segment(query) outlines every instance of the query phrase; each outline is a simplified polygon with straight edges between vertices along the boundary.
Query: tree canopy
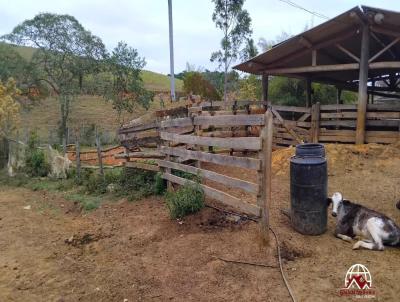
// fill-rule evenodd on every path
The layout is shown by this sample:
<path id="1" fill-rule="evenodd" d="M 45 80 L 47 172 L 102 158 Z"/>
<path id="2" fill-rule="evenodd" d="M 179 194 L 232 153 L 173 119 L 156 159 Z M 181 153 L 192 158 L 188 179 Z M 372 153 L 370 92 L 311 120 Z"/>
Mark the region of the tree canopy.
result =
<path id="1" fill-rule="evenodd" d="M 252 32 L 251 27 L 251 19 L 249 13 L 243 8 L 244 0 L 213 0 L 215 6 L 212 18 L 216 25 L 223 33 L 223 37 L 221 41 L 221 49 L 211 54 L 211 62 L 219 62 L 219 67 L 223 67 L 224 73 L 224 100 L 226 103 L 227 91 L 227 84 L 228 80 L 227 75 L 231 64 L 239 57 L 243 43 L 249 40 Z"/>

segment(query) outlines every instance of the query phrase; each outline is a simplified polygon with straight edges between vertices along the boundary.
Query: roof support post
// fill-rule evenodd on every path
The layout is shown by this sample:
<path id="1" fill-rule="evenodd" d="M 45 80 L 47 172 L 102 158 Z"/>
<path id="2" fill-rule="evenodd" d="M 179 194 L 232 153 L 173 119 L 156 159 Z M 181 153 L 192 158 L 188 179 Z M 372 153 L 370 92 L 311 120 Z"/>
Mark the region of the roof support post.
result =
<path id="1" fill-rule="evenodd" d="M 264 105 L 267 108 L 270 104 L 269 100 L 268 99 L 268 92 L 269 80 L 269 76 L 267 74 L 263 74 L 262 77 L 262 101 L 265 102 Z"/>
<path id="2" fill-rule="evenodd" d="M 361 53 L 360 59 L 359 70 L 359 79 L 358 96 L 357 117 L 356 140 L 355 139 L 356 144 L 363 144 L 365 141 L 365 135 L 366 113 L 368 97 L 368 74 L 369 62 L 370 38 L 370 30 L 368 25 L 364 24 L 362 27 Z"/>
<path id="3" fill-rule="evenodd" d="M 343 104 L 343 101 L 341 97 L 342 93 L 342 88 L 337 87 L 337 105 L 342 104 Z"/>
<path id="4" fill-rule="evenodd" d="M 311 78 L 307 78 L 306 81 L 306 106 L 308 109 L 311 105 L 312 101 L 312 95 L 311 97 L 312 91 L 312 83 Z"/>

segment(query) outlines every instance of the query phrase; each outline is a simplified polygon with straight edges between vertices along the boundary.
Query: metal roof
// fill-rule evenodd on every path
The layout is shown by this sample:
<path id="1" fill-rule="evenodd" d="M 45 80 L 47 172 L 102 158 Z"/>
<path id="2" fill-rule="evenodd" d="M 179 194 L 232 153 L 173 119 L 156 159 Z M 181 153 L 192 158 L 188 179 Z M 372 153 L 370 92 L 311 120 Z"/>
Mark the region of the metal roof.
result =
<path id="1" fill-rule="evenodd" d="M 371 30 L 370 45 L 370 56 L 373 56 L 398 37 L 400 37 L 400 13 L 366 6 L 353 8 L 315 27 L 274 46 L 269 50 L 234 67 L 234 69 L 253 74 L 275 74 L 292 77 L 304 78 L 309 77 L 314 81 L 330 83 L 354 81 L 358 80 L 358 62 L 350 55 L 339 48 L 343 48 L 358 57 L 361 50 L 361 27 L 363 23 L 369 25 Z M 283 72 L 271 73 L 269 71 L 295 67 L 311 66 L 313 50 L 317 52 L 317 65 L 348 64 L 355 63 L 352 69 L 331 71 L 323 71 L 319 70 L 295 73 L 287 73 Z M 379 62 L 387 62 L 400 61 L 400 43 L 396 42 L 389 50 L 384 52 L 379 58 Z M 381 68 L 377 67 L 369 70 L 369 77 L 374 77 L 400 71 L 400 68 Z"/>

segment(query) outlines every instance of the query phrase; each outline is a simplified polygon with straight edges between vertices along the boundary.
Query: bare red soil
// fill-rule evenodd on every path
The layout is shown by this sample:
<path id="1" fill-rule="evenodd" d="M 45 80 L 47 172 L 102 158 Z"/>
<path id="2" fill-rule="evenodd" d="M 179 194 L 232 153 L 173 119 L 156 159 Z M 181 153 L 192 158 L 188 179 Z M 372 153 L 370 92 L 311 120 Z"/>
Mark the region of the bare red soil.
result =
<path id="1" fill-rule="evenodd" d="M 224 301 L 291 301 L 278 269 L 227 262 L 220 259 L 252 262 L 277 266 L 276 247 L 272 235 L 269 246 L 262 246 L 257 224 L 251 221 L 236 221 L 226 214 L 207 208 L 195 215 L 188 216 L 183 222 L 171 220 L 162 198 L 151 198 L 131 203 L 124 200 L 103 204 L 100 209 L 87 213 L 81 213 L 77 205 L 65 200 L 55 193 L 35 192 L 20 188 L 0 187 L 0 301 L 125 301 Z M 294 150 L 288 149 L 274 154 L 273 202 L 271 209 L 271 223 L 281 242 L 284 261 L 284 269 L 298 301 L 342 301 L 350 299 L 339 296 L 339 289 L 343 287 L 346 270 L 355 263 L 365 264 L 370 270 L 378 301 L 399 301 L 400 249 L 388 248 L 382 252 L 362 250 L 354 251 L 352 245 L 333 237 L 334 221 L 330 216 L 327 232 L 320 236 L 304 236 L 293 231 L 288 218 L 280 213 L 280 209 L 289 207 L 289 189 L 288 160 Z M 329 192 L 341 191 L 345 196 L 384 213 L 400 224 L 400 212 L 394 205 L 400 198 L 400 151 L 398 147 L 372 145 L 364 147 L 333 145 L 327 147 L 329 167 Z M 225 169 L 225 173 L 252 180 L 251 172 L 216 167 L 214 169 Z M 24 209 L 29 204 L 32 209 Z"/>

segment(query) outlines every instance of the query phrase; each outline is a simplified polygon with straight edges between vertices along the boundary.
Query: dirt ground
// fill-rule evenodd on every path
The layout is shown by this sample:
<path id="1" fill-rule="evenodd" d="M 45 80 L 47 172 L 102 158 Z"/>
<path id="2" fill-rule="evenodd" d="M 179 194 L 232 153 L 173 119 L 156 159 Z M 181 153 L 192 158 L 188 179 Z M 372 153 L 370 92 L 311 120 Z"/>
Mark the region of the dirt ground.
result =
<path id="1" fill-rule="evenodd" d="M 162 198 L 154 197 L 137 202 L 118 201 L 104 204 L 97 210 L 82 214 L 77 205 L 63 199 L 58 193 L 36 192 L 21 188 L 0 187 L 0 301 L 291 301 L 277 267 L 276 247 L 272 235 L 270 246 L 263 246 L 259 237 L 257 224 L 251 221 L 237 221 L 232 216 L 207 208 L 183 221 L 171 220 Z M 338 296 L 339 289 L 343 287 L 346 271 L 352 265 L 358 263 L 366 265 L 371 273 L 377 301 L 399 301 L 400 279 L 400 249 L 388 248 L 383 252 L 362 250 L 354 251 L 351 244 L 333 237 L 334 221 L 329 215 L 328 231 L 320 236 L 304 236 L 293 231 L 287 218 L 279 210 L 289 206 L 289 186 L 288 161 L 294 149 L 287 149 L 274 153 L 273 202 L 271 209 L 271 223 L 281 242 L 284 261 L 284 269 L 298 301 L 342 301 L 350 299 Z M 329 179 L 329 192 L 340 191 L 348 198 L 385 213 L 400 224 L 400 211 L 395 208 L 395 201 L 400 200 L 400 146 L 361 146 L 327 145 Z M 224 173 L 251 180 L 255 177 L 250 171 L 209 166 Z M 255 266 L 224 261 L 233 260 L 272 265 L 273 267 Z M 249 197 L 241 193 L 230 190 L 231 194 Z"/>

